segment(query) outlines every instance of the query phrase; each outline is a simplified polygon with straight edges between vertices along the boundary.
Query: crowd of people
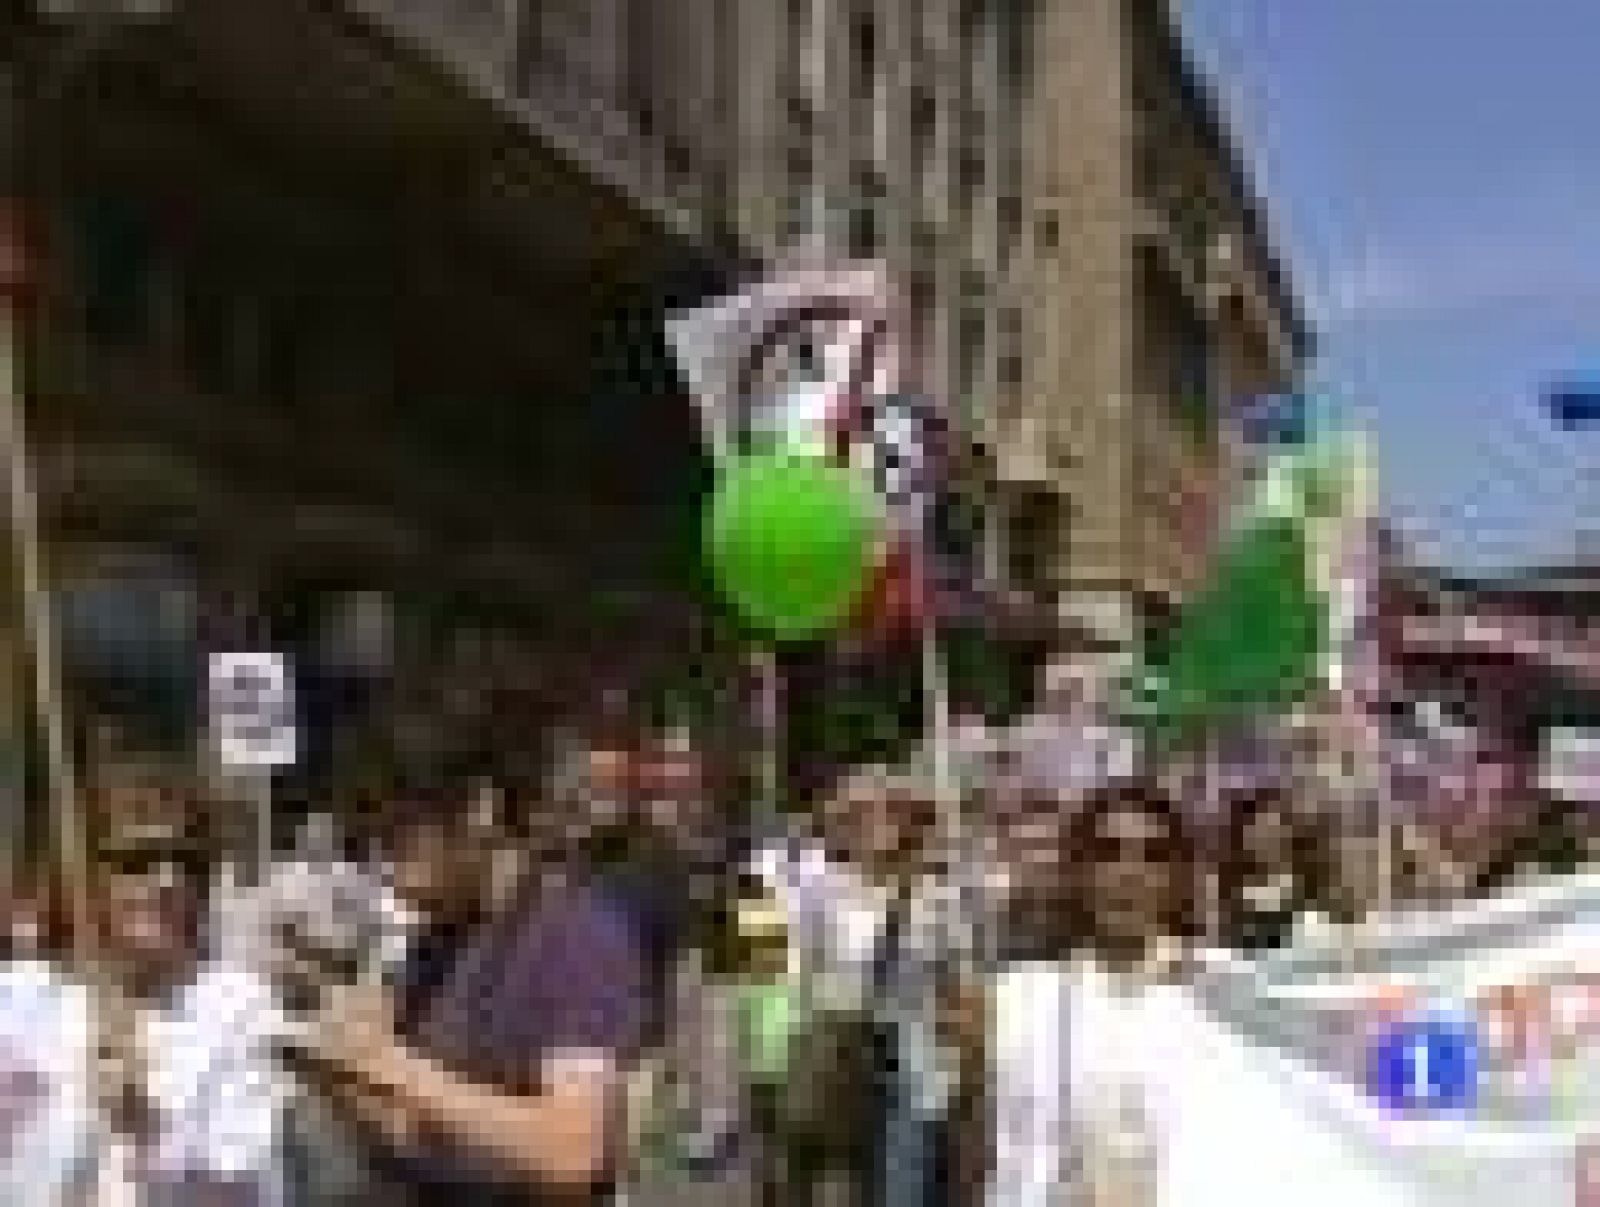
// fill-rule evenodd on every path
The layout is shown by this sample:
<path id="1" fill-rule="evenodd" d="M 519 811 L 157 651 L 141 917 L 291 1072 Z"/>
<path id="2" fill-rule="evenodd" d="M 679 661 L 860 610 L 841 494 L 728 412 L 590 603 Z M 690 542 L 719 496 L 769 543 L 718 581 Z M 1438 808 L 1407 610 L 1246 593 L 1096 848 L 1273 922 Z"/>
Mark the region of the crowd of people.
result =
<path id="1" fill-rule="evenodd" d="M 1163 1131 L 1153 1054 L 1189 1005 L 1173 994 L 1204 949 L 1254 952 L 1291 943 L 1309 929 L 1357 925 L 1374 907 L 1372 834 L 1342 832 L 1311 774 L 1275 781 L 1229 801 L 1221 825 L 1198 821 L 1186 776 L 1121 750 L 1104 719 L 1078 718 L 1096 768 L 1048 785 L 1004 758 L 965 778 L 958 810 L 920 771 L 860 768 L 808 809 L 755 810 L 711 757 L 679 734 L 595 731 L 561 774 L 514 786 L 437 775 L 392 779 L 358 809 L 329 807 L 264 868 L 234 859 L 198 786 L 161 774 L 97 786 L 105 829 L 87 869 L 21 875 L 14 889 L 0 1008 L 0 1201 L 13 1204 L 119 1202 L 225 1205 L 552 1203 L 948 1205 L 1153 1204 Z M 1490 891 L 1533 866 L 1571 866 L 1586 855 L 1585 816 L 1551 806 L 1455 843 L 1448 828 L 1386 834 L 1391 906 L 1435 898 L 1442 867 L 1455 893 Z"/>

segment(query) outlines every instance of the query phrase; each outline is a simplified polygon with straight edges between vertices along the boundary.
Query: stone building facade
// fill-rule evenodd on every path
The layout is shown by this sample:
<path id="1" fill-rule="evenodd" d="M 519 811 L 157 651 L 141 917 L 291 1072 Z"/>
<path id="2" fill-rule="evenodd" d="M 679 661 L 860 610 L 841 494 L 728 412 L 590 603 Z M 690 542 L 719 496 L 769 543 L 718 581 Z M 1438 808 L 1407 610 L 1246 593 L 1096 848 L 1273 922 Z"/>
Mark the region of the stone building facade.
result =
<path id="1" fill-rule="evenodd" d="M 669 7 L 632 0 L 539 5 L 518 37 L 525 69 L 598 97 L 619 125 L 662 139 L 662 177 L 692 221 L 728 231 L 767 263 L 803 249 L 888 260 L 917 320 L 922 380 L 952 407 L 987 455 L 995 490 L 987 534 L 992 574 L 1049 598 L 1061 595 L 1132 617 L 1181 595 L 1199 573 L 1216 527 L 1225 457 L 1215 437 L 1219 406 L 1239 394 L 1293 385 L 1310 347 L 1307 330 L 1231 132 L 1165 0 L 790 0 L 759 5 L 722 0 L 684 0 Z"/>
<path id="2" fill-rule="evenodd" d="M 472 747 L 514 749 L 603 675 L 601 648 L 627 633 L 637 653 L 694 650 L 698 623 L 661 551 L 686 555 L 682 500 L 696 495 L 704 473 L 692 407 L 668 385 L 644 405 L 618 394 L 610 327 L 673 278 L 717 278 L 721 258 L 695 239 L 637 164 L 586 153 L 566 110 L 506 93 L 442 53 L 462 41 L 460 5 L 252 5 L 196 0 L 149 19 L 90 23 L 55 6 L 9 5 L 0 13 L 7 126 L 28 135 L 8 142 L 0 193 L 5 213 L 27 215 L 21 250 L 35 285 L 27 310 L 7 310 L 7 387 L 27 437 L 25 486 L 34 493 L 75 737 L 84 753 L 96 748 L 100 707 L 147 714 L 172 701 L 176 730 L 195 736 L 196 657 L 228 643 L 284 645 L 307 658 L 356 600 L 387 599 L 398 645 L 416 647 L 419 680 L 385 675 L 382 691 Z M 35 682 L 17 582 L 9 581 L 6 634 L 17 655 L 6 693 L 11 730 L 25 729 Z M 514 697 L 525 705 L 521 732 L 479 733 Z M 461 704 L 431 672 L 456 666 L 481 698 Z M 574 599 L 611 600 L 618 615 L 603 623 Z M 418 15 L 436 19 L 430 38 L 415 37 Z"/>

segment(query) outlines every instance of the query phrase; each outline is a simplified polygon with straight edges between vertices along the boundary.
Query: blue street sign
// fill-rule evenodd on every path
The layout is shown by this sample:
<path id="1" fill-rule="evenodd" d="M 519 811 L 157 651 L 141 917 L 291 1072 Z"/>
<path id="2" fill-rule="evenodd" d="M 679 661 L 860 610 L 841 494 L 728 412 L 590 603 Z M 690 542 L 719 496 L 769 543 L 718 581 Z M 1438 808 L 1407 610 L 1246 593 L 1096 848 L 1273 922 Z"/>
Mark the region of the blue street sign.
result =
<path id="1" fill-rule="evenodd" d="M 1600 426 L 1600 371 L 1577 375 L 1572 375 L 1552 385 L 1546 392 L 1546 404 L 1556 425 L 1567 431 Z"/>
<path id="2" fill-rule="evenodd" d="M 1479 1040 L 1471 1021 L 1436 1017 L 1421 1017 L 1401 1022 L 1379 1033 L 1369 1055 L 1369 1093 L 1388 1109 L 1414 1111 L 1451 1111 L 1472 1108 L 1476 1098 L 1479 1074 Z"/>

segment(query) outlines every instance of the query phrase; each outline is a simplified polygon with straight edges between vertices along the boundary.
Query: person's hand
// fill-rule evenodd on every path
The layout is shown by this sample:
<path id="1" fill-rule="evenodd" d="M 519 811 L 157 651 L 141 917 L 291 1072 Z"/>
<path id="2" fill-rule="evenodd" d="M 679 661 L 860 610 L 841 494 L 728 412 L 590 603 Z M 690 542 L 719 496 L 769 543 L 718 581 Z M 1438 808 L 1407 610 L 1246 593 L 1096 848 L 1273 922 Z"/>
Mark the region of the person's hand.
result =
<path id="1" fill-rule="evenodd" d="M 109 1126 L 119 1135 L 138 1144 L 150 1144 L 160 1132 L 161 1122 L 159 1109 L 152 1100 L 144 1082 L 141 1063 L 130 1053 L 106 1051 L 97 1063 L 97 1075 L 100 1100 Z"/>
<path id="2" fill-rule="evenodd" d="M 300 1046 L 312 1057 L 331 1069 L 365 1079 L 381 1068 L 396 1044 L 395 1010 L 391 995 L 383 987 L 370 984 L 332 984 L 324 986 L 319 1007 L 302 1032 Z"/>

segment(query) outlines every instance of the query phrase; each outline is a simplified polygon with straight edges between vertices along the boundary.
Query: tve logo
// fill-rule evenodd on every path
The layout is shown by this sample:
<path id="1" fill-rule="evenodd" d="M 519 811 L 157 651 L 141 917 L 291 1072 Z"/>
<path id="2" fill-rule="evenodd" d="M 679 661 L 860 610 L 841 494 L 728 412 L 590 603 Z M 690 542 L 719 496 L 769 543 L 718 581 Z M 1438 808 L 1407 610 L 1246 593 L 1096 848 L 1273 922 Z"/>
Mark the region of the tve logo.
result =
<path id="1" fill-rule="evenodd" d="M 1368 1090 L 1385 1108 L 1409 1111 L 1453 1111 L 1472 1108 L 1477 1098 L 1480 1066 L 1480 1046 L 1476 1028 L 1466 1019 L 1431 1014 L 1399 1020 L 1380 1030 L 1368 1054 Z"/>

